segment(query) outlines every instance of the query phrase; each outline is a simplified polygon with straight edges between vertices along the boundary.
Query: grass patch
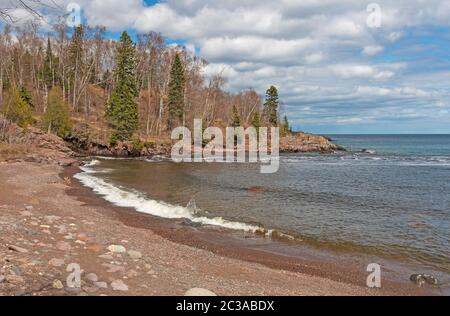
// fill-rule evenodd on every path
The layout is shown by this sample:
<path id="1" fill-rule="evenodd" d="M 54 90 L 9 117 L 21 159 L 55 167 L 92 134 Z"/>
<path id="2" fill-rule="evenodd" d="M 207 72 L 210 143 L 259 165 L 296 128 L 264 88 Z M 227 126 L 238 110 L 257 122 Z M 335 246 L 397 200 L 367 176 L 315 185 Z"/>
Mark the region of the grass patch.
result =
<path id="1" fill-rule="evenodd" d="M 0 143 L 0 161 L 5 161 L 13 159 L 22 158 L 27 154 L 31 152 L 31 149 L 29 145 L 19 144 L 10 144 Z"/>

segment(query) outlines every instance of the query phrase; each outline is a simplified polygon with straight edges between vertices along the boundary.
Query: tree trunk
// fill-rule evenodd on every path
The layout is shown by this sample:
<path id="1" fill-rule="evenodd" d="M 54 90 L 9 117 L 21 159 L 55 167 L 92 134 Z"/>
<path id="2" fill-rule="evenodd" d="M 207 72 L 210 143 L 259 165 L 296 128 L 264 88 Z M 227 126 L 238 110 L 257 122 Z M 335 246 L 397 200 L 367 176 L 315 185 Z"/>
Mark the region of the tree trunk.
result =
<path id="1" fill-rule="evenodd" d="M 0 70 L 0 106 L 4 105 L 3 104 L 3 67 L 1 67 Z"/>
<path id="2" fill-rule="evenodd" d="M 149 79 L 148 82 L 148 99 L 147 116 L 146 128 L 146 132 L 147 138 L 149 135 L 150 124 L 151 102 L 151 83 Z"/>

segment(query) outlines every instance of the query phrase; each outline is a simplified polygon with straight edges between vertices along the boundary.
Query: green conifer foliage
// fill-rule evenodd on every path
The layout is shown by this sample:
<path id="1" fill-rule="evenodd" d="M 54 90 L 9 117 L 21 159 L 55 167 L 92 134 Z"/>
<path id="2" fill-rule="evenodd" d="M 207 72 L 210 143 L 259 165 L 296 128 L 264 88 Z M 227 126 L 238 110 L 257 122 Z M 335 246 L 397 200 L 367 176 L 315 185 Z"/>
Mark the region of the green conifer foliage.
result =
<path id="1" fill-rule="evenodd" d="M 285 137 L 286 136 L 290 133 L 290 126 L 287 116 L 284 116 L 283 124 L 282 127 L 281 132 L 281 136 Z"/>
<path id="2" fill-rule="evenodd" d="M 238 110 L 236 106 L 234 105 L 232 109 L 232 127 L 240 127 L 241 125 L 241 118 L 240 118 Z"/>
<path id="3" fill-rule="evenodd" d="M 253 127 L 257 128 L 257 129 L 261 127 L 261 117 L 259 111 L 255 111 L 255 113 L 252 119 L 252 122 L 251 123 Z"/>
<path id="4" fill-rule="evenodd" d="M 22 99 L 30 108 L 34 108 L 35 106 L 33 100 L 33 99 L 30 93 L 27 89 L 26 87 L 22 86 L 19 92 Z"/>
<path id="5" fill-rule="evenodd" d="M 114 77 L 115 81 L 112 93 L 107 105 L 106 112 L 106 117 L 110 125 L 114 130 L 114 138 L 121 141 L 129 139 L 138 128 L 138 110 L 135 98 L 137 96 L 136 77 L 136 56 L 135 47 L 127 32 L 123 32 L 118 48 L 116 67 L 114 73 Z"/>
<path id="6" fill-rule="evenodd" d="M 172 66 L 170 75 L 169 90 L 168 100 L 169 124 L 169 129 L 172 129 L 178 126 L 182 122 L 184 111 L 184 101 L 185 79 L 184 68 L 180 56 L 176 53 Z"/>
<path id="7" fill-rule="evenodd" d="M 267 120 L 271 125 L 275 127 L 278 126 L 278 109 L 279 105 L 278 92 L 276 86 L 272 86 L 267 90 L 266 95 L 266 100 L 264 105 L 265 115 Z"/>
<path id="8" fill-rule="evenodd" d="M 46 57 L 45 58 L 42 72 L 43 80 L 47 88 L 49 88 L 53 87 L 54 81 L 54 69 L 53 71 L 54 63 L 54 58 L 51 45 L 50 38 L 48 38 L 47 43 Z"/>

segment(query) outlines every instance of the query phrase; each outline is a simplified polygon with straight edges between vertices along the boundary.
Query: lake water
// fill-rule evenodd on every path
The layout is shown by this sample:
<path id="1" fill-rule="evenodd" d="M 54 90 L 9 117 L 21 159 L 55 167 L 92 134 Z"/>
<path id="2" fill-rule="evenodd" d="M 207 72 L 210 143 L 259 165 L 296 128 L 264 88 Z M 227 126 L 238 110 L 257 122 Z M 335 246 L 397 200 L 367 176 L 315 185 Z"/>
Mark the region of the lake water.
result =
<path id="1" fill-rule="evenodd" d="M 176 164 L 162 159 L 145 160 L 120 160 L 98 159 L 85 168 L 85 172 L 77 176 L 83 183 L 119 206 L 134 207 L 137 211 L 167 218 L 186 218 L 195 224 L 216 225 L 234 229 L 251 231 L 262 230 L 269 235 L 274 231 L 292 238 L 324 247 L 371 254 L 403 261 L 447 275 L 450 271 L 450 135 L 404 135 L 329 135 L 335 142 L 351 150 L 351 152 L 328 155 L 310 154 L 297 154 L 281 155 L 279 173 L 268 175 L 260 174 L 258 165 L 250 164 L 211 163 Z"/>

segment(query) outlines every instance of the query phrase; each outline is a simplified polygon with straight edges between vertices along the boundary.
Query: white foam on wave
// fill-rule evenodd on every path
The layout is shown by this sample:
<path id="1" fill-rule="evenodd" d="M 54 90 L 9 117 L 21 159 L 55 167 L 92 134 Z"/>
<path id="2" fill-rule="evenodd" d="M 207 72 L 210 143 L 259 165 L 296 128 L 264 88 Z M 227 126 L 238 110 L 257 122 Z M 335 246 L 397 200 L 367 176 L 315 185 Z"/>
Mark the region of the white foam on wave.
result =
<path id="1" fill-rule="evenodd" d="M 243 223 L 230 221 L 224 219 L 220 217 L 210 218 L 195 215 L 193 211 L 181 206 L 175 206 L 162 202 L 149 199 L 143 194 L 137 191 L 132 191 L 112 184 L 92 174 L 96 172 L 87 167 L 98 164 L 97 162 L 93 164 L 91 163 L 81 168 L 84 171 L 73 176 L 87 187 L 91 188 L 94 192 L 100 195 L 106 200 L 117 206 L 134 208 L 138 212 L 169 219 L 187 219 L 195 223 L 206 225 L 217 226 L 234 230 L 240 230 L 248 232 L 255 232 L 263 230 L 259 227 Z"/>
<path id="2" fill-rule="evenodd" d="M 101 163 L 100 162 L 100 161 L 96 159 L 94 159 L 89 162 L 90 163 L 85 164 L 86 167 L 90 167 L 95 166 Z"/>

